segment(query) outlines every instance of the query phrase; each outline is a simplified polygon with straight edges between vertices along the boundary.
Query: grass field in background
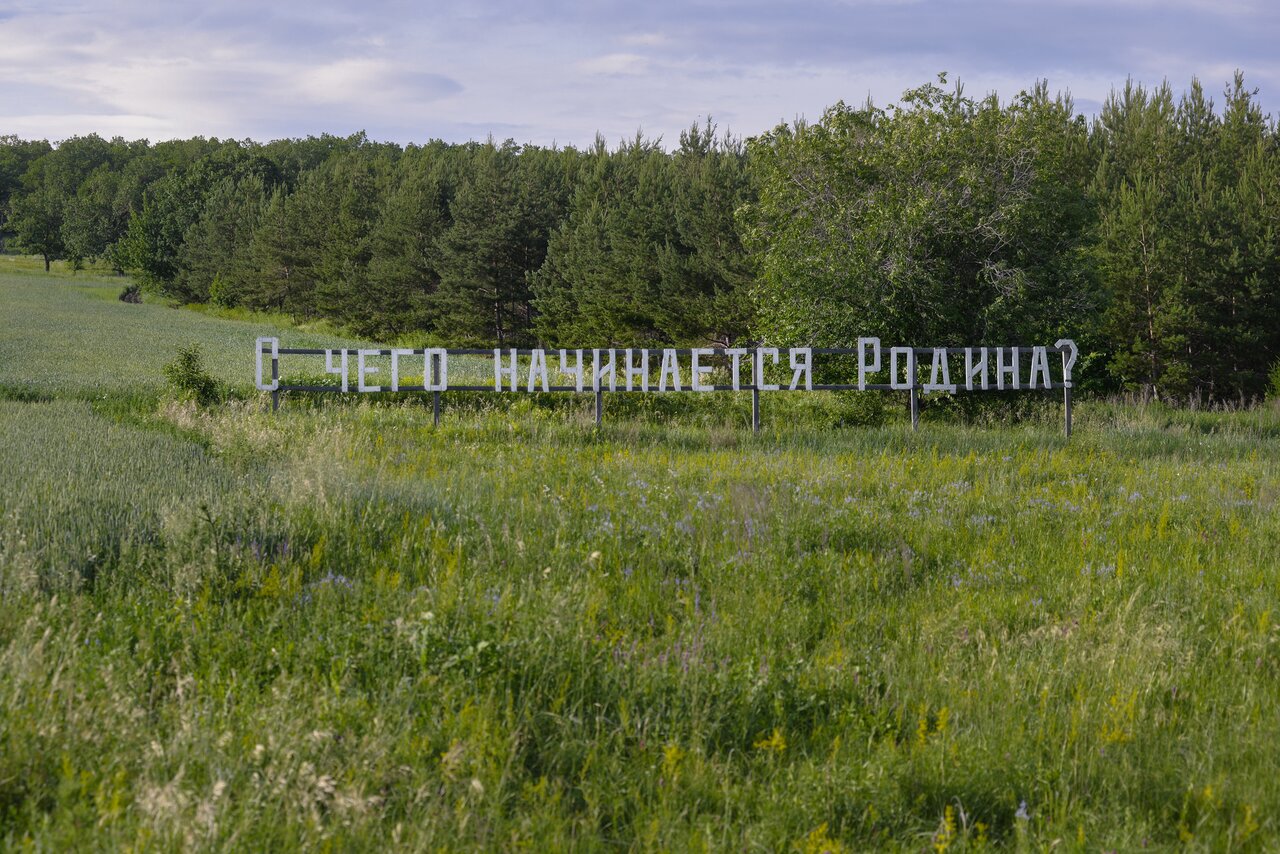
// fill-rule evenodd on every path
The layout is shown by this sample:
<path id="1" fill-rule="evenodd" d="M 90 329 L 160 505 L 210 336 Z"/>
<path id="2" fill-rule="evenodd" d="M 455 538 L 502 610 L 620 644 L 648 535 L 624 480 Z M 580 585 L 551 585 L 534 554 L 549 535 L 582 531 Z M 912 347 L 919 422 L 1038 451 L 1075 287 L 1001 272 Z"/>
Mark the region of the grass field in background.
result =
<path id="1" fill-rule="evenodd" d="M 31 373 L 45 400 L 0 400 L 0 844 L 11 847 L 411 848 L 862 850 L 1275 848 L 1280 817 L 1280 560 L 1280 414 L 1273 408 L 1209 414 L 1084 402 L 1068 442 L 1053 414 L 989 428 L 930 422 L 913 435 L 900 411 L 883 427 L 832 428 L 839 404 L 767 397 L 765 432 L 751 435 L 742 400 L 612 398 L 603 428 L 592 427 L 589 398 L 460 400 L 437 430 L 421 402 L 292 401 L 273 417 L 251 396 L 203 411 L 168 397 L 158 368 L 173 355 L 137 345 L 160 334 L 170 350 L 197 341 L 220 378 L 247 386 L 257 326 L 167 308 L 117 304 L 109 285 L 0 273 L 4 335 L 27 327 L 64 341 L 90 328 L 114 366 L 73 358 L 37 373 L 27 349 L 5 349 L 0 387 L 12 391 Z"/>
<path id="2" fill-rule="evenodd" d="M 10 256 L 0 256 L 0 387 L 28 393 L 70 395 L 133 393 L 160 388 L 165 382 L 161 367 L 172 361 L 182 347 L 199 346 L 209 371 L 221 381 L 252 388 L 254 368 L 253 344 L 257 336 L 279 335 L 280 323 L 229 321 L 175 308 L 153 301 L 135 305 L 118 300 L 127 279 L 82 273 L 52 276 L 26 270 Z M 289 328 L 290 346 L 307 347 L 353 346 L 351 340 Z"/>

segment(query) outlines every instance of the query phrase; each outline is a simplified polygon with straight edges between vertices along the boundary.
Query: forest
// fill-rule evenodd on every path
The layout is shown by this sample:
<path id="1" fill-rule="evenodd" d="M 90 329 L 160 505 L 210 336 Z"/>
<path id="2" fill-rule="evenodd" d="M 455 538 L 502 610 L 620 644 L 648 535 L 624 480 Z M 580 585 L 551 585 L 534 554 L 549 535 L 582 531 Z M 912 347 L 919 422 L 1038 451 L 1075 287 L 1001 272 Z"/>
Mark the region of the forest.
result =
<path id="1" fill-rule="evenodd" d="M 1112 92 L 1096 116 L 1079 114 L 1070 96 L 1038 83 L 1011 99 L 972 96 L 942 75 L 885 106 L 835 104 L 814 122 L 798 120 L 746 140 L 720 133 L 713 121 L 694 122 L 675 144 L 643 137 L 579 149 L 497 142 L 390 144 L 355 134 L 258 142 L 199 138 L 153 143 L 87 135 L 58 142 L 0 137 L 0 236 L 5 248 L 72 265 L 107 264 L 162 298 L 326 319 L 353 334 L 385 341 L 457 345 L 696 346 L 765 342 L 774 346 L 846 346 L 864 334 L 915 345 L 1003 345 L 1070 337 L 1080 342 L 1086 389 L 1178 403 L 1248 402 L 1275 390 L 1280 345 L 1280 130 L 1238 72 L 1216 100 L 1195 80 L 1182 92 L 1130 82 Z"/>

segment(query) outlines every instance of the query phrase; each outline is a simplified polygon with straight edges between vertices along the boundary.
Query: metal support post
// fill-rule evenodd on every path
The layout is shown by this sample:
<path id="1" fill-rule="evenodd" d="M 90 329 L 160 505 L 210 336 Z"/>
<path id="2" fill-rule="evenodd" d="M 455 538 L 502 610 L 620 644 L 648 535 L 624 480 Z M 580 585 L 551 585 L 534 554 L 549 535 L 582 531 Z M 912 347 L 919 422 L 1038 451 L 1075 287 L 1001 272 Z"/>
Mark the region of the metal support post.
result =
<path id="1" fill-rule="evenodd" d="M 438 390 L 433 393 L 433 425 L 438 427 L 440 423 L 441 394 Z M 439 385 L 439 360 L 432 360 L 432 381 L 435 386 Z"/>
<path id="2" fill-rule="evenodd" d="M 912 430 L 915 431 L 918 429 L 919 419 L 919 398 L 917 389 L 914 385 L 910 390 L 910 398 L 909 402 Z"/>
<path id="3" fill-rule="evenodd" d="M 1066 438 L 1070 438 L 1072 433 L 1072 398 L 1070 386 L 1064 386 L 1064 432 Z"/>
<path id="4" fill-rule="evenodd" d="M 600 426 L 602 422 L 603 406 L 603 391 L 595 391 L 595 422 L 596 426 Z"/>
<path id="5" fill-rule="evenodd" d="M 761 424 L 760 411 L 760 393 L 758 388 L 752 388 L 752 420 L 753 432 L 759 433 Z"/>
<path id="6" fill-rule="evenodd" d="M 273 385 L 277 385 L 279 377 L 279 360 L 278 355 L 272 357 L 272 375 Z M 273 390 L 271 395 L 272 403 L 272 413 L 277 412 L 279 407 L 280 393 L 278 390 Z"/>

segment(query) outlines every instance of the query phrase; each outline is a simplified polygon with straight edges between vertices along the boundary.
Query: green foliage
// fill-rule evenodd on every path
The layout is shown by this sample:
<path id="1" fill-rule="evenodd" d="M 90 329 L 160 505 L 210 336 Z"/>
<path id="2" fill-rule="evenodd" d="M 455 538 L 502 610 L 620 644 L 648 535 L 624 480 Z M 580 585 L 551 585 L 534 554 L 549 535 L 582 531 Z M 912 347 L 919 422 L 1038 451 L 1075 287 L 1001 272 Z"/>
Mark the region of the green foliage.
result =
<path id="1" fill-rule="evenodd" d="M 142 301 L 142 295 L 140 286 L 135 283 L 130 283 L 121 290 L 119 297 L 119 301 L 131 304 L 140 304 Z"/>
<path id="2" fill-rule="evenodd" d="M 1088 323 L 1097 300 L 1080 245 L 1090 213 L 1082 195 L 1089 168 L 1086 128 L 1066 98 L 1051 98 L 1043 85 L 1003 106 L 993 95 L 980 101 L 929 84 L 905 93 L 901 104 L 886 108 L 834 106 L 818 124 L 785 125 L 753 141 L 750 155 L 760 183 L 760 200 L 743 211 L 743 226 L 761 267 L 756 292 L 763 337 L 782 343 L 848 346 L 859 336 L 875 335 L 896 343 L 932 342 L 949 345 L 1049 340 Z"/>
<path id="3" fill-rule="evenodd" d="M 208 294 L 208 299 L 228 308 L 239 303 L 249 289 L 253 271 L 249 253 L 254 233 L 261 219 L 267 200 L 266 187 L 259 175 L 252 174 L 242 177 L 228 176 L 213 186 L 198 219 L 187 229 L 179 255 L 188 289 L 195 294 Z"/>
<path id="4" fill-rule="evenodd" d="M 180 349 L 175 360 L 165 365 L 162 370 L 170 385 L 181 398 L 195 401 L 200 406 L 210 406 L 221 401 L 225 394 L 216 379 L 208 373 L 204 366 L 198 345 Z"/>
<path id="5" fill-rule="evenodd" d="M 47 141 L 25 141 L 12 134 L 0 135 L 0 234 L 11 230 L 6 224 L 5 219 L 9 211 L 10 198 L 22 187 L 22 179 L 31 163 L 53 149 Z"/>
<path id="6" fill-rule="evenodd" d="M 153 396 L 156 359 L 177 339 L 199 339 L 221 377 L 252 373 L 245 344 L 268 329 L 153 305 L 119 306 L 117 284 L 5 274 L 0 317 L 0 390 L 39 370 L 43 395 L 6 393 L 0 407 L 0 831 L 5 848 L 667 849 L 872 850 L 1019 848 L 1270 850 L 1280 836 L 1280 696 L 1274 543 L 1280 535 L 1280 410 L 1214 412 L 1082 403 L 1071 442 L 1052 424 L 906 427 L 901 409 L 881 426 L 834 430 L 812 395 L 767 395 L 764 434 L 752 436 L 732 395 L 623 399 L 596 430 L 586 402 L 562 396 L 554 409 L 529 398 L 450 405 L 438 430 L 420 404 L 366 405 L 330 400 L 270 414 L 253 400 L 207 410 Z M 34 340 L 65 341 L 76 334 L 78 346 L 33 363 Z"/>
<path id="7" fill-rule="evenodd" d="M 51 262 L 62 257 L 64 250 L 62 234 L 64 198 L 53 188 L 41 187 L 16 198 L 11 204 L 11 210 L 6 224 L 14 233 L 18 247 L 42 257 L 47 272 L 50 268 Z"/>
<path id="8" fill-rule="evenodd" d="M 1217 107 L 1195 80 L 1179 99 L 1167 84 L 1150 90 L 1131 82 L 1112 95 L 1092 122 L 1042 82 L 1008 100 L 970 97 L 941 81 L 909 90 L 890 107 L 834 105 L 818 122 L 785 125 L 743 144 L 695 122 L 672 151 L 640 136 L 611 150 L 601 139 L 587 152 L 498 142 L 401 146 L 371 142 L 363 133 L 258 143 L 198 138 L 157 143 L 75 136 L 54 146 L 0 136 L 0 239 L 41 257 L 48 271 L 64 259 L 73 272 L 106 264 L 172 301 L 287 315 L 380 340 L 473 345 L 725 345 L 747 342 L 847 346 L 865 334 L 902 344 L 1003 345 L 1073 338 L 1081 347 L 1082 393 L 1134 392 L 1164 401 L 1246 402 L 1266 392 L 1268 368 L 1280 354 L 1280 135 L 1238 73 Z"/>
<path id="9" fill-rule="evenodd" d="M 0 387 L 25 389 L 33 393 L 88 397 L 128 393 L 156 397 L 165 385 L 162 366 L 174 360 L 180 349 L 198 344 L 207 370 L 223 385 L 248 394 L 254 375 L 253 341 L 259 336 L 279 336 L 287 327 L 291 341 L 305 347 L 359 347 L 359 341 L 285 326 L 282 318 L 250 315 L 228 321 L 188 311 L 178 311 L 157 302 L 129 306 L 117 300 L 123 284 L 118 277 L 51 278 L 36 273 L 0 273 L 0 367 Z"/>
<path id="10" fill-rule="evenodd" d="M 395 187 L 388 192 L 386 202 L 370 232 L 371 253 L 366 285 L 356 297 L 360 300 L 350 313 L 352 326 L 363 333 L 385 340 L 407 334 L 435 332 L 441 328 L 431 301 L 440 286 L 440 239 L 450 224 L 450 200 L 452 181 L 448 171 L 449 160 L 442 145 L 407 152 Z"/>
<path id="11" fill-rule="evenodd" d="M 229 218 L 247 212 L 281 179 L 275 166 L 257 151 L 257 146 L 213 141 L 203 155 L 193 162 L 168 172 L 146 189 L 140 210 L 133 211 L 118 254 L 127 270 L 137 275 L 144 286 L 181 301 L 203 301 L 208 299 L 208 286 L 215 270 L 189 265 L 216 262 L 236 251 L 233 247 L 209 245 L 207 241 L 210 232 L 225 238 L 228 232 L 242 239 L 251 231 L 252 219 L 246 224 Z M 192 250 L 185 250 L 188 234 L 192 239 Z"/>
<path id="12" fill-rule="evenodd" d="M 609 421 L 601 432 L 567 418 L 451 413 L 438 431 L 418 408 L 321 407 L 272 415 L 245 408 L 203 414 L 172 407 L 157 419 L 135 409 L 124 424 L 81 403 L 0 403 L 0 507 L 0 712 L 7 721 L 0 759 L 11 839 L 130 842 L 142 838 L 220 844 L 484 847 L 499 838 L 546 849 L 643 843 L 784 849 L 814 835 L 852 849 L 914 847 L 957 810 L 956 837 L 1041 846 L 1067 836 L 1108 848 L 1174 847 L 1189 837 L 1215 849 L 1235 839 L 1274 840 L 1280 793 L 1270 781 L 1276 741 L 1270 543 L 1276 535 L 1274 416 L 1081 407 L 1075 442 L 1040 428 L 980 430 L 938 426 L 912 438 L 902 426 L 838 431 L 794 421 L 766 437 L 682 421 Z"/>
<path id="13" fill-rule="evenodd" d="M 746 333 L 750 314 L 747 287 L 751 276 L 733 221 L 734 210 L 751 196 L 742 145 L 731 139 L 717 140 L 714 124 L 682 133 L 680 147 L 670 157 L 655 143 L 639 138 L 611 153 L 599 142 L 578 184 L 564 224 L 552 237 L 546 262 L 534 277 L 539 339 L 560 343 L 587 341 L 621 345 L 674 343 L 700 345 L 710 342 L 730 345 Z"/>
<path id="14" fill-rule="evenodd" d="M 543 265 L 551 232 L 561 220 L 569 194 L 573 155 L 530 148 L 522 151 L 511 143 L 478 147 L 469 152 L 463 178 L 449 205 L 450 225 L 437 239 L 439 286 L 431 301 L 436 313 L 435 327 L 460 344 L 526 345 L 532 342 L 535 311 L 530 279 Z"/>
<path id="15" fill-rule="evenodd" d="M 1274 235 L 1280 218 L 1280 158 L 1276 157 L 1275 133 L 1237 73 L 1220 115 L 1196 82 L 1176 105 L 1168 84 L 1151 91 L 1131 83 L 1107 100 L 1094 133 L 1102 154 L 1092 190 L 1102 212 L 1094 254 L 1110 296 L 1103 332 L 1115 350 L 1110 369 L 1123 386 L 1159 399 L 1186 400 L 1190 395 L 1237 400 L 1261 394 L 1266 384 L 1266 367 L 1280 350 L 1280 294 L 1274 284 L 1280 279 L 1280 255 Z"/>

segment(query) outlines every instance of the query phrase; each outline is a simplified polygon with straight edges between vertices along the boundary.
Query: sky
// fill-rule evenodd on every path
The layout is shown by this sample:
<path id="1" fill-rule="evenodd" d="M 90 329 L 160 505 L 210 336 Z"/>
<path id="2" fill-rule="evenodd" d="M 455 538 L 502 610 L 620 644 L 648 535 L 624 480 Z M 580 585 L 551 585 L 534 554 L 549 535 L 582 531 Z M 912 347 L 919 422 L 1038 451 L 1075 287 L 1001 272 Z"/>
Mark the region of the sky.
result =
<path id="1" fill-rule="evenodd" d="M 812 0 L 734 3 L 696 0 L 439 2 L 258 0 L 251 2 L 0 0 L 0 133 L 54 141 L 87 133 L 155 141 L 196 136 L 260 140 L 365 131 L 371 139 L 401 143 L 496 139 L 543 145 L 588 147 L 599 132 L 611 145 L 640 133 L 672 147 L 693 121 L 713 120 L 721 132 L 748 137 L 801 117 L 816 121 L 835 102 L 893 104 L 905 89 L 932 81 L 944 70 L 974 96 L 994 91 L 1007 100 L 1040 79 L 1073 96 L 1078 112 L 1094 115 L 1109 92 L 1129 79 L 1148 84 L 1170 83 L 1179 94 L 1197 77 L 1216 98 L 1239 68 L 1267 112 L 1280 114 L 1280 3 L 1275 0 Z"/>

